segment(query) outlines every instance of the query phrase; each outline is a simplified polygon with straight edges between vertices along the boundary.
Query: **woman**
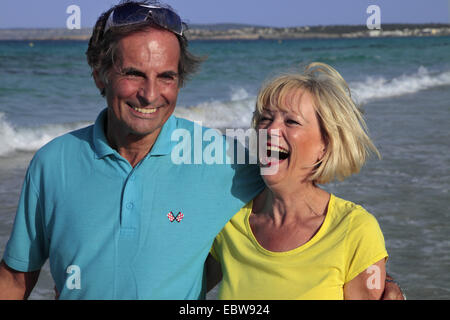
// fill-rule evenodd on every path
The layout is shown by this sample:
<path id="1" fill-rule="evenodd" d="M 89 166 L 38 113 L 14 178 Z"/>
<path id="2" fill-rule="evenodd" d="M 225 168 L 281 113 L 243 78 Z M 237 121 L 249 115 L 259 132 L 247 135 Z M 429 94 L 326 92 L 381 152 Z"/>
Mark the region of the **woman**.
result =
<path id="1" fill-rule="evenodd" d="M 266 129 L 268 133 L 267 155 L 260 157 L 260 166 L 276 169 L 262 173 L 267 188 L 237 213 L 216 238 L 211 253 L 221 266 L 224 277 L 219 289 L 219 299 L 379 299 L 384 291 L 386 251 L 383 236 L 375 218 L 360 206 L 330 194 L 318 186 L 336 179 L 341 180 L 359 171 L 370 153 L 380 155 L 366 133 L 366 127 L 361 115 L 351 98 L 347 84 L 337 71 L 322 62 L 309 64 L 303 73 L 279 76 L 264 87 L 259 93 L 253 119 L 253 126 L 258 129 Z M 214 273 L 214 259 L 208 259 L 209 274 Z"/>

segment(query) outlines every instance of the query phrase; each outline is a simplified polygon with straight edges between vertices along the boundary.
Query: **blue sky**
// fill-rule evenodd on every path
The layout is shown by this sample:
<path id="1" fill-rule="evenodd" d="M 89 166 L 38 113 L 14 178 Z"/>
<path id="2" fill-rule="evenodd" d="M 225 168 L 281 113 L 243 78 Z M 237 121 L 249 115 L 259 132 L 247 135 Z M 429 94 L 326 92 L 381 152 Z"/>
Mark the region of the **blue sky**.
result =
<path id="1" fill-rule="evenodd" d="M 182 17 L 190 23 L 244 23 L 280 27 L 314 25 L 353 24 L 365 24 L 369 15 L 366 11 L 367 7 L 372 4 L 378 5 L 381 10 L 381 24 L 386 23 L 449 23 L 449 6 L 450 0 L 219 0 L 166 0 Z M 71 5 L 78 5 L 81 10 L 81 27 L 92 27 L 98 15 L 119 1 L 117 0 L 1 0 L 0 19 L 0 28 L 25 28 L 66 27 L 66 21 L 69 16 L 66 12 L 67 7 Z"/>

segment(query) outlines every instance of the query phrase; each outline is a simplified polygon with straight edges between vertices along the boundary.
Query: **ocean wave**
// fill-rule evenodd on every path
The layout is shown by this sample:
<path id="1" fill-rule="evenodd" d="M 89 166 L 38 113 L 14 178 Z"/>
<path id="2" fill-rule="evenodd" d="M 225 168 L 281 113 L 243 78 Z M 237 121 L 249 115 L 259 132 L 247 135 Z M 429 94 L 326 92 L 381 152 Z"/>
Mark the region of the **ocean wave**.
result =
<path id="1" fill-rule="evenodd" d="M 256 100 L 256 96 L 251 96 L 244 88 L 237 88 L 232 91 L 229 101 L 213 101 L 201 103 L 195 106 L 189 107 L 177 107 L 175 111 L 175 115 L 194 121 L 198 121 L 206 126 L 216 128 L 249 128 Z M 450 85 L 450 71 L 446 71 L 439 73 L 432 73 L 421 65 L 416 73 L 403 75 L 389 79 L 382 77 L 368 77 L 363 81 L 349 83 L 353 96 L 358 103 L 364 104 L 377 99 L 387 98 L 414 93 L 437 86 Z"/>
<path id="2" fill-rule="evenodd" d="M 234 88 L 230 95 L 230 100 L 224 101 L 215 100 L 198 104 L 199 105 L 184 107 L 179 105 L 175 110 L 175 115 L 179 117 L 198 122 L 204 126 L 214 128 L 249 128 L 256 100 L 256 96 L 252 96 L 243 88 Z"/>
<path id="3" fill-rule="evenodd" d="M 256 97 L 250 94 L 243 88 L 233 88 L 227 101 L 212 100 L 191 106 L 176 106 L 175 115 L 179 117 L 198 122 L 207 127 L 223 129 L 230 128 L 249 128 L 256 101 Z M 354 97 L 358 103 L 367 103 L 373 100 L 398 96 L 409 94 L 437 86 L 450 85 L 450 71 L 438 73 L 433 73 L 421 66 L 415 74 L 403 75 L 389 79 L 382 77 L 368 77 L 363 81 L 349 83 Z M 0 156 L 5 156 L 15 151 L 23 151 L 30 152 L 35 151 L 54 138 L 65 133 L 90 124 L 86 122 L 59 124 L 51 124 L 33 128 L 26 128 L 16 127 L 7 121 L 4 114 L 0 112 Z"/>
<path id="4" fill-rule="evenodd" d="M 15 151 L 31 152 L 35 151 L 56 137 L 71 131 L 85 126 L 90 123 L 82 122 L 62 124 L 50 124 L 32 128 L 20 128 L 14 126 L 5 119 L 4 113 L 0 113 L 0 156 L 7 156 Z"/>
<path id="5" fill-rule="evenodd" d="M 376 99 L 399 96 L 412 93 L 438 86 L 450 85 L 450 71 L 441 72 L 436 74 L 432 73 L 424 67 L 420 66 L 417 72 L 413 74 L 399 76 L 392 79 L 387 79 L 384 77 L 367 77 L 365 81 L 359 82 L 349 83 L 352 92 L 358 103 L 366 103 Z"/>

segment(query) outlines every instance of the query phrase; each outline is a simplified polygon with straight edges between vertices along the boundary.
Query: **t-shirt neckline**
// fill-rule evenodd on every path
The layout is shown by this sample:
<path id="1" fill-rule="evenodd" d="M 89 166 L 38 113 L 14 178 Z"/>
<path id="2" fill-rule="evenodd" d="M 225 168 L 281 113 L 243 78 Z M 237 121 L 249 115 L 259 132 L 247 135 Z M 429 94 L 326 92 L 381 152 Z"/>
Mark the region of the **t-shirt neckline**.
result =
<path id="1" fill-rule="evenodd" d="M 272 251 L 265 248 L 259 243 L 254 234 L 251 228 L 249 220 L 252 211 L 253 205 L 253 199 L 250 203 L 246 210 L 245 218 L 245 226 L 251 240 L 256 248 L 261 252 L 267 255 L 274 256 L 283 256 L 296 254 L 307 249 L 319 240 L 323 235 L 328 227 L 332 210 L 334 207 L 335 198 L 333 194 L 330 194 L 330 197 L 325 218 L 318 230 L 312 238 L 305 243 L 297 247 L 290 250 L 284 251 Z"/>

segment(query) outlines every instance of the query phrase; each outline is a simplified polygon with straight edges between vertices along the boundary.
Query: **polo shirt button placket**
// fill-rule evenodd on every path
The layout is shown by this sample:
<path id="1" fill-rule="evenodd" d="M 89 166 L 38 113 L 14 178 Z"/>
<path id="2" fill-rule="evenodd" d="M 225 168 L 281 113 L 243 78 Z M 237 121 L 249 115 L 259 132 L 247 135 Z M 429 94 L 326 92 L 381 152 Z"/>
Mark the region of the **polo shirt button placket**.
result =
<path id="1" fill-rule="evenodd" d="M 121 218 L 121 234 L 127 238 L 134 237 L 137 227 L 138 219 L 136 209 L 136 205 L 134 197 L 139 194 L 138 189 L 139 189 L 134 172 L 131 172 L 126 180 L 123 195 L 122 202 L 123 204 Z"/>

